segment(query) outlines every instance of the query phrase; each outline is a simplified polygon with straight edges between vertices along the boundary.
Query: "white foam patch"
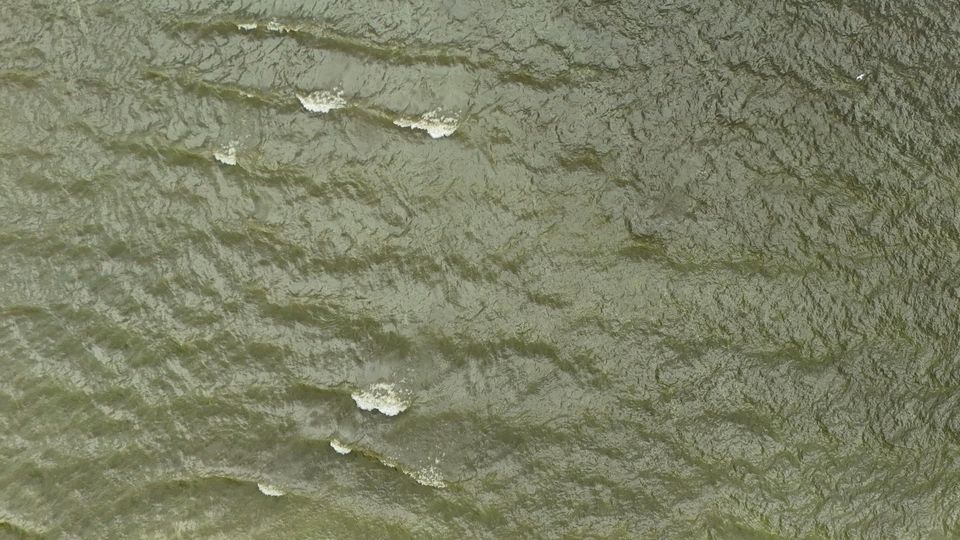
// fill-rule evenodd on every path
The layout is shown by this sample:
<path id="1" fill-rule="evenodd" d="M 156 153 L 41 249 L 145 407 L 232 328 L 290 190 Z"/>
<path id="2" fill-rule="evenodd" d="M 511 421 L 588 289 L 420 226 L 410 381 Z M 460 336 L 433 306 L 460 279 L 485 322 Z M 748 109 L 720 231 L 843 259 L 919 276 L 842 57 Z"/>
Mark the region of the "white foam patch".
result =
<path id="1" fill-rule="evenodd" d="M 227 165 L 237 165 L 236 149 L 234 145 L 230 145 L 221 149 L 221 150 L 213 153 L 215 159 L 220 162 Z"/>
<path id="2" fill-rule="evenodd" d="M 271 20 L 266 26 L 267 30 L 274 32 L 286 33 L 296 31 L 297 29 L 280 24 L 277 20 Z"/>
<path id="3" fill-rule="evenodd" d="M 336 92 L 324 91 L 316 91 L 306 96 L 296 95 L 301 104 L 307 111 L 321 113 L 327 113 L 333 110 L 343 108 L 347 106 L 347 101 L 342 97 L 343 91 Z"/>
<path id="4" fill-rule="evenodd" d="M 426 113 L 418 119 L 414 120 L 403 118 L 395 120 L 394 124 L 401 127 L 424 130 L 433 138 L 439 138 L 451 135 L 456 131 L 459 126 L 459 120 L 458 116 L 445 116 L 440 109 L 437 109 Z"/>
<path id="5" fill-rule="evenodd" d="M 441 473 L 435 466 L 430 466 L 419 470 L 406 473 L 421 485 L 437 488 L 445 488 L 446 486 Z"/>
<path id="6" fill-rule="evenodd" d="M 258 488 L 262 494 L 273 497 L 277 497 L 285 495 L 285 492 L 274 486 L 268 484 L 258 483 Z"/>
<path id="7" fill-rule="evenodd" d="M 330 446 L 338 453 L 344 455 L 349 454 L 352 449 L 346 446 L 337 439 L 330 440 Z"/>
<path id="8" fill-rule="evenodd" d="M 407 409 L 409 404 L 395 388 L 393 384 L 383 383 L 378 383 L 371 386 L 366 391 L 359 391 L 352 393 L 352 398 L 360 409 L 369 411 L 373 410 L 377 410 L 388 416 L 394 416 Z"/>
<path id="9" fill-rule="evenodd" d="M 409 469 L 398 461 L 390 457 L 377 455 L 368 455 L 377 460 L 383 465 L 397 470 L 413 479 L 418 483 L 422 485 L 437 488 L 445 488 L 446 484 L 442 475 L 439 469 L 433 465 L 414 470 Z M 436 459 L 434 463 L 440 463 Z"/>
<path id="10" fill-rule="evenodd" d="M 258 24 L 256 23 L 240 23 L 242 24 L 237 24 L 237 28 L 240 30 L 245 31 L 250 31 L 254 30 L 258 28 Z"/>

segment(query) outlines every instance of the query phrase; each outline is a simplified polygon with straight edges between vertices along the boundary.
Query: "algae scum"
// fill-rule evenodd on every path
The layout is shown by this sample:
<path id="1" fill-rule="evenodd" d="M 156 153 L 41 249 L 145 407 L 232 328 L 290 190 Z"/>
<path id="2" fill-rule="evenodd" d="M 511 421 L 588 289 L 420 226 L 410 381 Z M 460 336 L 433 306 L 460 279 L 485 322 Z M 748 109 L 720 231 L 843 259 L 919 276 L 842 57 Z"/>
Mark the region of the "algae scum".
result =
<path id="1" fill-rule="evenodd" d="M 960 169 L 960 84 L 960 5 L 949 2 L 570 2 L 388 2 L 8 0 L 0 3 L 0 509 L 0 537 L 87 538 L 746 538 L 927 538 L 960 536 Z"/>

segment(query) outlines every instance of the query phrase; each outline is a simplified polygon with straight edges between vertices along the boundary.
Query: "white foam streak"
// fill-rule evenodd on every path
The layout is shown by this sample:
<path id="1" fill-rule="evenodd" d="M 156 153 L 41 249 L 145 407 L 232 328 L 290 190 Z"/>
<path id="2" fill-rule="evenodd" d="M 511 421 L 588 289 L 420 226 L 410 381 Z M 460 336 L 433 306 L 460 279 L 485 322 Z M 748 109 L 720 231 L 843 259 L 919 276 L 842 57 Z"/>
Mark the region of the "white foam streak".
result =
<path id="1" fill-rule="evenodd" d="M 359 391 L 352 393 L 352 398 L 360 409 L 369 411 L 376 410 L 387 416 L 394 416 L 407 409 L 409 404 L 395 388 L 393 384 L 383 383 L 378 383 L 371 386 L 366 391 Z"/>
<path id="2" fill-rule="evenodd" d="M 236 150 L 235 146 L 231 145 L 223 148 L 221 150 L 213 154 L 215 159 L 220 162 L 227 165 L 236 165 L 237 163 Z"/>
<path id="3" fill-rule="evenodd" d="M 285 33 L 292 32 L 298 30 L 297 28 L 294 28 L 283 25 L 275 20 L 271 20 L 266 26 L 267 30 L 275 32 Z"/>
<path id="4" fill-rule="evenodd" d="M 285 495 L 285 492 L 274 486 L 267 484 L 261 483 L 257 483 L 258 488 L 262 494 L 273 497 L 277 497 Z"/>
<path id="5" fill-rule="evenodd" d="M 444 116 L 440 108 L 426 113 L 418 119 L 414 120 L 403 118 L 395 120 L 394 124 L 400 127 L 424 130 L 433 138 L 439 138 L 451 135 L 456 131 L 459 126 L 459 118 L 456 116 Z"/>
<path id="6" fill-rule="evenodd" d="M 342 455 L 350 454 L 351 449 L 336 439 L 330 440 L 330 446 L 338 453 Z"/>
<path id="7" fill-rule="evenodd" d="M 250 31 L 254 30 L 258 28 L 258 24 L 256 23 L 241 23 L 236 25 L 239 30 L 246 31 Z"/>
<path id="8" fill-rule="evenodd" d="M 436 467 L 431 466 L 412 472 L 407 472 L 407 474 L 420 484 L 426 486 L 437 488 L 445 488 L 446 485 L 440 472 Z"/>
<path id="9" fill-rule="evenodd" d="M 323 90 L 324 91 L 316 91 L 306 96 L 296 95 L 301 104 L 307 111 L 321 113 L 327 113 L 332 110 L 344 108 L 347 104 L 346 100 L 342 97 L 343 91 L 335 93 Z"/>

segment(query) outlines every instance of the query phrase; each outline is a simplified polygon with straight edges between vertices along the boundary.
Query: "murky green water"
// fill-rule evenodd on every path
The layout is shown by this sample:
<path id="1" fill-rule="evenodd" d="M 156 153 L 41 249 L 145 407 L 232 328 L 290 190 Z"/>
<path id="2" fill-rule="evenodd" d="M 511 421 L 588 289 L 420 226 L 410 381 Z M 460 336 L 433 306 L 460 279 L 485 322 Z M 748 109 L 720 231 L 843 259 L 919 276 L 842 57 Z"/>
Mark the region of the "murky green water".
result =
<path id="1" fill-rule="evenodd" d="M 63 538 L 608 538 L 923 538 L 960 536 L 960 115 L 960 7 L 953 2 L 707 1 L 649 2 L 333 2 L 177 0 L 3 0 L 0 14 L 0 536 Z"/>

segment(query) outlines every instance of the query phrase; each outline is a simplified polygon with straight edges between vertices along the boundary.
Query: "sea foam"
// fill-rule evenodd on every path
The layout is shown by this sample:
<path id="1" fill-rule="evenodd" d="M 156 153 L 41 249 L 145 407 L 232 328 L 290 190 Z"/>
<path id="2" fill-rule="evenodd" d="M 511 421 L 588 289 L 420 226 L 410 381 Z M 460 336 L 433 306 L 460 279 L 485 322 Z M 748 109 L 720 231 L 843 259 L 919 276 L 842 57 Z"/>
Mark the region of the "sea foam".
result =
<path id="1" fill-rule="evenodd" d="M 424 130 L 433 138 L 439 138 L 451 135 L 456 131 L 459 126 L 459 120 L 458 116 L 445 116 L 440 108 L 426 113 L 414 120 L 403 118 L 395 120 L 394 124 L 400 127 Z"/>
<path id="2" fill-rule="evenodd" d="M 277 497 L 285 495 L 285 492 L 274 486 L 267 484 L 261 483 L 257 483 L 258 488 L 262 494 L 273 497 Z"/>
<path id="3" fill-rule="evenodd" d="M 338 453 L 344 455 L 351 453 L 351 449 L 336 439 L 330 440 L 330 446 Z"/>
<path id="4" fill-rule="evenodd" d="M 237 164 L 236 149 L 232 143 L 231 145 L 223 147 L 220 151 L 214 152 L 213 156 L 218 161 L 224 164 L 233 166 Z"/>
<path id="5" fill-rule="evenodd" d="M 394 416 L 407 409 L 410 403 L 396 389 L 393 384 L 385 383 L 377 383 L 365 390 L 352 393 L 352 398 L 360 409 L 369 411 L 376 410 L 387 416 Z"/>
<path id="6" fill-rule="evenodd" d="M 295 28 L 284 25 L 274 19 L 266 24 L 267 30 L 274 32 L 284 33 L 293 32 L 299 30 L 299 28 Z"/>
<path id="7" fill-rule="evenodd" d="M 333 110 L 343 108 L 347 106 L 347 102 L 342 96 L 342 90 L 336 93 L 329 91 L 323 90 L 313 92 L 308 95 L 304 96 L 297 94 L 297 97 L 301 104 L 307 111 L 321 113 L 327 113 Z"/>
<path id="8" fill-rule="evenodd" d="M 410 472 L 404 471 L 407 474 L 420 484 L 426 486 L 437 488 L 445 488 L 446 485 L 440 472 L 435 466 L 430 466 L 422 469 Z"/>

